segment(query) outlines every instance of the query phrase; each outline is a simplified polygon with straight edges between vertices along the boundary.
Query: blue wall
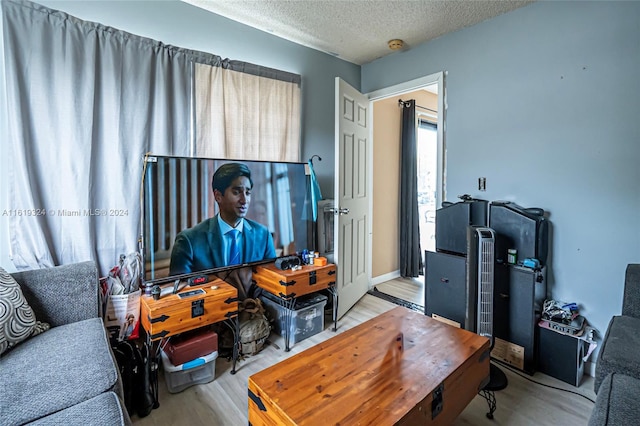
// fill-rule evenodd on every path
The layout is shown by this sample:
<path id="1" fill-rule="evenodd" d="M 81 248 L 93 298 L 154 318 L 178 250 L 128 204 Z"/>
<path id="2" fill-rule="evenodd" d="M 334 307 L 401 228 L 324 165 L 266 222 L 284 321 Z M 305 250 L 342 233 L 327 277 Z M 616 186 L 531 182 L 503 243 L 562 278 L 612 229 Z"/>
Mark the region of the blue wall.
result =
<path id="1" fill-rule="evenodd" d="M 604 334 L 610 316 L 620 313 L 626 263 L 640 263 L 640 74 L 640 2 L 538 2 L 528 6 L 408 50 L 379 59 L 362 67 L 362 91 L 366 93 L 439 71 L 445 71 L 446 99 L 447 200 L 455 202 L 458 195 L 467 193 L 488 200 L 509 200 L 526 207 L 541 207 L 548 211 L 553 228 L 550 267 L 548 273 L 549 295 L 556 299 L 578 302 L 586 319 Z M 487 177 L 487 192 L 478 192 L 477 178 Z"/>

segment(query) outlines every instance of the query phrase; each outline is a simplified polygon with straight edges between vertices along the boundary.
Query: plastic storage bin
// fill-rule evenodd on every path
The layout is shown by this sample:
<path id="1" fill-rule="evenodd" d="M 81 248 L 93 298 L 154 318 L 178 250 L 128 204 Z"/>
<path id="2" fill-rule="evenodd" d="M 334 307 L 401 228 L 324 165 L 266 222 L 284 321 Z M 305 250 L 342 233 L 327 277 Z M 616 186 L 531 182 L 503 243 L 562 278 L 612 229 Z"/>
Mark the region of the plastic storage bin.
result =
<path id="1" fill-rule="evenodd" d="M 322 294 L 313 294 L 308 296 L 299 298 L 296 302 L 292 315 L 289 336 L 290 340 L 290 344 L 294 344 L 314 335 L 324 330 L 324 308 L 327 302 L 327 297 Z M 274 319 L 273 328 L 275 332 L 282 336 L 282 331 L 285 327 L 284 320 L 284 315 L 285 309 L 280 303 L 278 297 L 265 291 L 260 295 L 264 306 L 270 317 Z"/>
<path id="2" fill-rule="evenodd" d="M 193 360 L 177 366 L 173 365 L 164 351 L 161 351 L 162 360 L 166 385 L 170 393 L 177 393 L 193 385 L 208 383 L 214 380 L 215 376 L 215 361 L 218 355 L 217 350 L 205 356 L 197 358 Z"/>

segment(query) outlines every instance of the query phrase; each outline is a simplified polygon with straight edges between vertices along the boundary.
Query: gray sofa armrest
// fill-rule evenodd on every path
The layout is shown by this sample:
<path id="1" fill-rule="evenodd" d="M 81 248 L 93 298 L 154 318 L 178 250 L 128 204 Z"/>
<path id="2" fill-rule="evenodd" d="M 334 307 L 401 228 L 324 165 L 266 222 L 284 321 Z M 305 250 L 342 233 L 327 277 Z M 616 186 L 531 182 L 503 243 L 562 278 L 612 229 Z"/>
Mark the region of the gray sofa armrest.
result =
<path id="1" fill-rule="evenodd" d="M 636 318 L 640 318 L 640 264 L 629 264 L 626 270 L 623 302 L 622 311 L 622 315 L 631 316 Z"/>
<path id="2" fill-rule="evenodd" d="M 19 272 L 11 274 L 21 286 L 23 294 L 34 311 L 37 320 L 47 322 L 53 327 L 92 318 L 99 317 L 99 282 L 96 264 L 92 261 L 78 263 L 42 269 Z"/>

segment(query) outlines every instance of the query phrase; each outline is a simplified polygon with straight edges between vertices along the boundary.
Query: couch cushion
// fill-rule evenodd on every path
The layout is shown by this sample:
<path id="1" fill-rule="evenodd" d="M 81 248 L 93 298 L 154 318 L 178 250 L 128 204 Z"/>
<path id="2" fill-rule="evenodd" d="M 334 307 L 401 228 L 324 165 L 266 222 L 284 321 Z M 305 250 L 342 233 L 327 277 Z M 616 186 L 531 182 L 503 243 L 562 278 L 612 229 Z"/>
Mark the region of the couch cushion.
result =
<path id="1" fill-rule="evenodd" d="M 0 267 L 0 355 L 28 338 L 32 333 L 36 325 L 36 321 L 34 313 L 32 309 L 27 302 L 19 285 L 12 276 Z"/>
<path id="2" fill-rule="evenodd" d="M 594 383 L 594 389 L 597 393 L 601 383 L 608 374 L 614 372 L 622 373 L 640 379 L 640 357 L 638 357 L 638 348 L 640 348 L 640 319 L 627 316 L 614 316 L 609 323 L 602 346 L 598 355 L 596 367 L 596 375 Z"/>
<path id="3" fill-rule="evenodd" d="M 130 425 L 131 421 L 122 403 L 114 392 L 107 392 L 68 408 L 28 424 L 42 426 L 48 425 L 55 426 L 63 425 L 68 426 L 84 426 L 93 425 L 97 426 L 106 425 L 112 426 L 121 425 Z"/>
<path id="4" fill-rule="evenodd" d="M 618 373 L 610 373 L 603 381 L 597 396 L 595 405 L 588 423 L 589 426 L 608 425 L 619 425 L 623 426 L 636 424 L 640 416 L 640 407 L 637 403 L 640 398 L 640 380 Z"/>
<path id="5" fill-rule="evenodd" d="M 117 367 L 114 360 L 101 318 L 94 318 L 53 328 L 47 332 L 27 340 L 4 355 L 0 360 L 0 410 L 3 414 L 3 419 L 9 419 L 9 423 L 21 423 L 35 420 L 92 398 L 104 392 L 112 390 L 121 393 Z"/>

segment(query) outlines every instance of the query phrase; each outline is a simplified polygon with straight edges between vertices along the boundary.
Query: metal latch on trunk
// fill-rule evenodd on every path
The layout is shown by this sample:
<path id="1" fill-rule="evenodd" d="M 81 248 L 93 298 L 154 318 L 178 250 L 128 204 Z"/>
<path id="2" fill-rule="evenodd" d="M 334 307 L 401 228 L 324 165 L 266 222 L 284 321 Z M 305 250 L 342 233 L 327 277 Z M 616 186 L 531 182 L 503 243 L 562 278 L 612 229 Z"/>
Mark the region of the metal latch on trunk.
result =
<path id="1" fill-rule="evenodd" d="M 192 318 L 199 317 L 197 316 L 202 316 L 204 313 L 204 299 L 200 299 L 192 302 L 191 310 L 191 314 Z"/>
<path id="2" fill-rule="evenodd" d="M 433 392 L 432 409 L 432 420 L 442 411 L 443 407 L 443 392 L 444 386 L 442 382 Z"/>

